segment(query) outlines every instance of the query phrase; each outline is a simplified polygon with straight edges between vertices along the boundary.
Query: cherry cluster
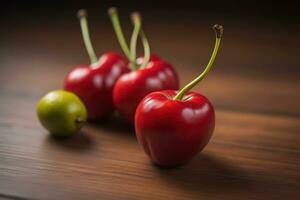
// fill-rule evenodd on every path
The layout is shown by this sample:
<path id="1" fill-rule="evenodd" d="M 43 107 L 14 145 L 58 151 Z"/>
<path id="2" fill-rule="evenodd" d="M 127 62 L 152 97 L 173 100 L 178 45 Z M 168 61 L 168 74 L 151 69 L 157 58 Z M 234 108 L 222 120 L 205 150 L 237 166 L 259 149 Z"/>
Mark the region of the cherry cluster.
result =
<path id="1" fill-rule="evenodd" d="M 116 37 L 124 54 L 124 56 L 114 52 L 108 52 L 104 53 L 98 58 L 91 43 L 87 19 L 87 11 L 81 9 L 78 13 L 78 17 L 80 22 L 84 43 L 90 58 L 90 64 L 83 64 L 76 67 L 70 72 L 66 76 L 64 80 L 64 90 L 72 93 L 79 97 L 86 108 L 88 120 L 92 121 L 104 119 L 116 110 L 120 117 L 129 123 L 135 126 L 135 133 L 138 141 L 146 153 L 155 164 L 166 166 L 172 166 L 184 163 L 191 159 L 206 146 L 212 135 L 215 125 L 215 114 L 213 106 L 206 97 L 198 93 L 189 91 L 204 78 L 210 70 L 217 54 L 224 28 L 220 25 L 214 25 L 213 28 L 216 34 L 216 39 L 214 49 L 208 64 L 201 74 L 188 84 L 179 90 L 179 79 L 176 70 L 166 61 L 156 55 L 150 53 L 150 46 L 145 33 L 142 27 L 142 20 L 141 15 L 137 12 L 131 13 L 131 20 L 133 29 L 129 44 L 124 36 L 116 8 L 110 8 L 108 12 Z M 137 57 L 136 48 L 139 38 L 143 47 L 143 56 Z"/>

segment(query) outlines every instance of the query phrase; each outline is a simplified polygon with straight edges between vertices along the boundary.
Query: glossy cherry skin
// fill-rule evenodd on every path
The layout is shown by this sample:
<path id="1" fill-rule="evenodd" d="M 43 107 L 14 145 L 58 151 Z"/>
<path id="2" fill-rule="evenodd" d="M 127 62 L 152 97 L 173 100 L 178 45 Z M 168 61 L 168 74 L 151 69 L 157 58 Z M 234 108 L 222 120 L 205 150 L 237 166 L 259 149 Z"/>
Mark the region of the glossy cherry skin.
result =
<path id="1" fill-rule="evenodd" d="M 160 61 L 162 60 L 157 56 L 153 54 L 151 55 L 150 56 L 149 62 Z M 139 65 L 141 65 L 143 63 L 144 59 L 144 57 L 143 56 L 139 56 L 136 60 L 136 64 Z"/>
<path id="2" fill-rule="evenodd" d="M 163 166 L 175 166 L 187 162 L 203 149 L 208 143 L 213 133 L 215 122 L 215 117 L 214 108 L 207 98 L 197 93 L 191 92 L 187 93 L 182 101 L 172 100 L 176 93 L 174 90 L 167 90 L 163 91 L 154 92 L 146 96 L 140 103 L 136 111 L 135 118 L 135 128 L 137 140 L 144 150 L 154 163 Z"/>
<path id="3" fill-rule="evenodd" d="M 135 111 L 140 101 L 148 94 L 152 92 L 161 90 L 172 89 L 177 90 L 179 86 L 179 83 L 177 74 L 171 65 L 153 56 L 152 59 L 145 68 L 130 72 L 121 76 L 116 83 L 113 92 L 113 99 L 114 105 L 120 115 L 124 119 L 128 122 L 132 124 L 134 123 L 134 117 Z"/>
<path id="4" fill-rule="evenodd" d="M 97 120 L 102 118 L 110 114 L 113 110 L 112 93 L 115 83 L 120 76 L 125 73 L 129 72 L 128 66 L 128 62 L 124 58 L 117 54 L 112 52 L 109 52 L 104 54 L 100 57 L 99 62 L 95 65 L 81 65 L 72 70 L 64 79 L 64 89 L 74 93 L 82 100 L 86 107 L 88 112 L 88 118 L 91 120 Z"/>

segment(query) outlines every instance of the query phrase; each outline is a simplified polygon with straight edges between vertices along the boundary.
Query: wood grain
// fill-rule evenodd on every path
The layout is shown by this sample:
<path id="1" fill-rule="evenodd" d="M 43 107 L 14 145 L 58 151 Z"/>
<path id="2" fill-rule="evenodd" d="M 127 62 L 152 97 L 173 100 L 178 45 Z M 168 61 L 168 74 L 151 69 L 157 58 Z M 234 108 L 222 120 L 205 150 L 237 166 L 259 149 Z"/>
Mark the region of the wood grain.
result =
<path id="1" fill-rule="evenodd" d="M 240 30 L 239 35 L 232 29 L 227 32 L 235 34 L 225 41 L 214 70 L 195 90 L 204 94 L 212 101 L 216 108 L 217 121 L 214 135 L 207 148 L 188 164 L 173 169 L 162 169 L 152 164 L 137 144 L 133 129 L 114 115 L 104 121 L 87 125 L 79 134 L 69 140 L 58 140 L 50 136 L 40 125 L 35 115 L 35 105 L 39 98 L 49 90 L 60 88 L 64 76 L 72 65 L 85 61 L 85 57 L 81 53 L 80 35 L 70 27 L 56 29 L 47 27 L 37 27 L 33 30 L 24 30 L 23 36 L 11 29 L 3 35 L 3 44 L 0 48 L 0 167 L 0 199 L 150 199 L 300 199 L 300 166 L 300 108 L 299 77 L 293 70 L 298 61 L 292 60 L 284 70 L 278 67 L 296 53 L 286 54 L 286 48 L 280 49 L 268 40 L 243 40 L 234 36 L 244 36 L 246 31 Z M 211 41 L 210 32 L 201 33 L 202 29 L 196 30 L 187 33 L 191 36 L 184 41 L 180 32 L 167 40 L 178 41 L 177 45 L 183 49 L 176 49 L 173 43 L 169 49 L 162 44 L 166 38 L 167 29 L 150 24 L 151 29 L 161 30 L 150 34 L 156 50 L 172 62 L 179 72 L 183 84 L 195 76 L 208 57 L 206 52 L 210 49 Z M 111 30 L 104 30 L 101 37 L 109 37 L 102 44 L 100 50 L 111 48 L 117 51 L 117 46 L 110 37 Z M 261 31 L 257 37 L 267 39 L 265 31 Z M 195 42 L 199 42 L 204 41 L 201 46 L 188 46 Z M 181 24 L 171 24 L 169 29 L 174 30 Z M 269 51 L 266 59 L 260 54 Z M 288 37 L 285 44 L 292 44 Z M 280 59 L 271 55 L 282 55 Z M 96 35 L 96 41 L 101 39 Z M 279 37 L 275 34 L 273 38 Z"/>

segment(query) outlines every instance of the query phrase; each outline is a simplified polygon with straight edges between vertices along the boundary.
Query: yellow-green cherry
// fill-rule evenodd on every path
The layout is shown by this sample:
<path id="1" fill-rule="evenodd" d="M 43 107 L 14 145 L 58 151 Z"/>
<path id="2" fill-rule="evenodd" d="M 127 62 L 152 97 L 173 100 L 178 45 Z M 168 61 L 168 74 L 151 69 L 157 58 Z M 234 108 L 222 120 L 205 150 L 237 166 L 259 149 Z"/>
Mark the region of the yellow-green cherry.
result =
<path id="1" fill-rule="evenodd" d="M 87 119 L 87 112 L 85 107 L 81 100 L 73 93 L 61 90 L 55 90 L 57 91 L 52 91 L 47 94 L 41 98 L 37 105 L 36 109 L 37 115 L 43 127 L 47 129 L 52 135 L 60 137 L 68 137 L 73 135 L 81 129 Z"/>

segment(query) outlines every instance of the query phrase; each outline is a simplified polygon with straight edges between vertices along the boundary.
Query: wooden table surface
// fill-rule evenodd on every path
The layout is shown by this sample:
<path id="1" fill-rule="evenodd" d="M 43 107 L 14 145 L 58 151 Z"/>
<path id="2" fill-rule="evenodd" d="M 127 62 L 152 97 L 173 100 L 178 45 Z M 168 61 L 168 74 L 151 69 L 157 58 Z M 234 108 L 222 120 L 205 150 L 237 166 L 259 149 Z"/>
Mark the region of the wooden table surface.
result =
<path id="1" fill-rule="evenodd" d="M 8 26 L 1 34 L 0 59 L 0 199 L 184 199 L 300 199 L 300 120 L 299 41 L 289 35 L 299 35 L 299 30 L 284 29 L 280 25 L 271 27 L 250 25 L 239 26 L 224 22 L 225 30 L 224 39 L 217 60 L 211 73 L 195 90 L 207 96 L 216 107 L 216 129 L 208 146 L 193 160 L 187 164 L 173 169 L 162 169 L 152 164 L 138 145 L 132 128 L 114 117 L 98 123 L 90 124 L 83 128 L 82 132 L 69 140 L 58 140 L 51 137 L 40 125 L 35 114 L 35 106 L 40 97 L 51 90 L 61 88 L 64 75 L 76 64 L 87 62 L 78 25 L 74 18 L 74 23 L 68 24 L 59 21 L 57 24 Z M 208 60 L 215 36 L 209 26 L 214 22 L 185 23 L 168 23 L 163 20 L 164 24 L 148 24 L 146 30 L 151 41 L 153 51 L 173 64 L 180 74 L 182 85 L 199 73 Z M 109 26 L 92 22 L 96 26 L 92 31 L 94 42 L 99 53 L 108 50 L 120 51 Z"/>

